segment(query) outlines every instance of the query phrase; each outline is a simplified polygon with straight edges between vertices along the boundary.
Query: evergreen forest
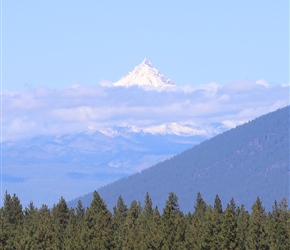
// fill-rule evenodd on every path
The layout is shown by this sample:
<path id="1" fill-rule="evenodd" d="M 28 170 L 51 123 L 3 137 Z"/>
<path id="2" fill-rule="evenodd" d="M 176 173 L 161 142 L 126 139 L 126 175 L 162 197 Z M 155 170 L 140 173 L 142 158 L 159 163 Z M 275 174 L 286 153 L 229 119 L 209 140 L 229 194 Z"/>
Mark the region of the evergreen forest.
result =
<path id="1" fill-rule="evenodd" d="M 290 211 L 285 197 L 280 202 L 274 201 L 271 211 L 266 212 L 259 196 L 254 203 L 250 212 L 242 205 L 238 207 L 232 198 L 224 209 L 220 199 L 217 194 L 212 206 L 207 204 L 199 192 L 191 212 L 185 214 L 180 210 L 177 195 L 171 192 L 161 212 L 157 207 L 152 207 L 152 200 L 147 192 L 143 204 L 134 200 L 128 208 L 125 204 L 121 195 L 118 199 L 111 213 L 107 206 L 96 190 L 93 194 L 93 199 L 89 207 L 85 208 L 80 200 L 76 208 L 69 208 L 63 196 L 52 208 L 44 205 L 37 209 L 32 202 L 23 209 L 19 198 L 15 194 L 11 195 L 6 192 L 4 198 L 4 203 L 0 210 L 1 219 L 0 238 L 0 249 L 47 249 L 83 249 L 87 250 L 94 249 L 102 250 L 107 249 L 129 250 L 134 249 L 143 250 L 172 249 L 176 250 L 195 249 L 229 249 L 250 250 L 267 249 L 284 250 L 289 249 L 290 224 Z"/>

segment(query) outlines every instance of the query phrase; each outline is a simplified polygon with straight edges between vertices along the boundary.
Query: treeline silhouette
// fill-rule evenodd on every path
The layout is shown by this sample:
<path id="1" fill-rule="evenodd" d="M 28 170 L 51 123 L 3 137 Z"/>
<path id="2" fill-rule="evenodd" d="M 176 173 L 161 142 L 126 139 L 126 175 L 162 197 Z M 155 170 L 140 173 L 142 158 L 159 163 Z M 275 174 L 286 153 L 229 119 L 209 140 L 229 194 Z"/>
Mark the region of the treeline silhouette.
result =
<path id="1" fill-rule="evenodd" d="M 213 206 L 207 205 L 199 192 L 192 213 L 185 214 L 179 209 L 178 198 L 175 193 L 170 193 L 161 214 L 158 207 L 153 208 L 151 198 L 147 192 L 143 207 L 140 202 L 133 201 L 128 208 L 120 195 L 112 214 L 97 192 L 95 190 L 91 204 L 87 209 L 83 207 L 80 200 L 76 208 L 69 208 L 64 198 L 60 198 L 59 202 L 50 209 L 45 204 L 38 208 L 31 203 L 24 210 L 19 199 L 15 194 L 12 196 L 6 192 L 4 198 L 4 205 L 0 209 L 1 220 L 0 237 L 0 249 L 82 249 L 86 250 L 93 249 L 122 249 L 127 250 L 134 249 L 143 250 L 172 249 L 176 250 L 191 249 L 252 249 L 289 249 L 290 221 L 290 211 L 285 197 L 281 202 L 274 201 L 271 212 L 266 212 L 259 197 L 254 203 L 249 213 L 244 206 L 236 206 L 233 198 L 224 210 L 222 207 L 222 203 L 217 194 Z"/>

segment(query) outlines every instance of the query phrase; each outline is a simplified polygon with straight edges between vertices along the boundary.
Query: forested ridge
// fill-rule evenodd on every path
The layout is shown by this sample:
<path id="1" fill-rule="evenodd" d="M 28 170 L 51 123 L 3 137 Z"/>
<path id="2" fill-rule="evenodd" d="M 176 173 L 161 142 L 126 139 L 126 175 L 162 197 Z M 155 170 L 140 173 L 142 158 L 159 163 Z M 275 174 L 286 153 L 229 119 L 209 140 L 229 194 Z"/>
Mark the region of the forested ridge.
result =
<path id="1" fill-rule="evenodd" d="M 170 192 L 163 210 L 159 211 L 158 207 L 153 208 L 150 196 L 147 192 L 143 204 L 134 200 L 128 208 L 125 204 L 121 195 L 111 213 L 96 190 L 93 194 L 93 200 L 88 208 L 84 208 L 80 200 L 76 209 L 69 208 L 63 196 L 51 209 L 44 205 L 39 208 L 34 207 L 32 201 L 24 210 L 19 199 L 15 194 L 12 196 L 6 192 L 4 198 L 4 205 L 0 209 L 1 220 L 0 237 L 0 249 L 95 249 L 136 249 L 140 250 L 159 249 L 235 249 L 240 250 L 247 249 L 251 250 L 266 249 L 289 249 L 290 224 L 290 211 L 285 198 L 278 202 L 274 200 L 271 212 L 266 212 L 261 201 L 258 197 L 252 206 L 251 211 L 247 211 L 243 205 L 237 206 L 234 200 L 230 200 L 226 208 L 222 208 L 222 202 L 217 194 L 212 207 L 208 205 L 198 192 L 192 212 L 185 214 L 179 209 L 178 198 L 175 193 Z"/>
<path id="2" fill-rule="evenodd" d="M 169 192 L 174 192 L 178 197 L 181 210 L 185 213 L 192 211 L 194 200 L 187 198 L 200 191 L 206 201 L 212 202 L 217 194 L 219 194 L 224 207 L 233 196 L 238 206 L 244 205 L 249 211 L 257 196 L 261 198 L 267 211 L 271 209 L 274 200 L 280 200 L 284 197 L 289 197 L 289 141 L 290 106 L 288 106 L 264 115 L 203 142 L 196 146 L 139 173 L 121 179 L 97 190 L 111 212 L 120 193 L 128 207 L 133 199 L 142 201 L 148 191 L 154 204 L 162 209 Z M 71 207 L 75 207 L 80 198 L 85 206 L 89 206 L 93 198 L 93 192 L 69 202 Z"/>

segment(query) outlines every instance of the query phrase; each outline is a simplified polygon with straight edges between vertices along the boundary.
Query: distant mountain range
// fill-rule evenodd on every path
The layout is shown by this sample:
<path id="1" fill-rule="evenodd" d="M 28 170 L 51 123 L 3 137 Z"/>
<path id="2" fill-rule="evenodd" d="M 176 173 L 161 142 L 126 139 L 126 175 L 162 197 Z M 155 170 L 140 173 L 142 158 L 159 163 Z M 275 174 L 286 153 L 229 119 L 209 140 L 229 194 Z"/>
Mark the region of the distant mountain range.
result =
<path id="1" fill-rule="evenodd" d="M 39 207 L 42 203 L 53 204 L 59 199 L 59 193 L 70 199 L 121 178 L 138 172 L 179 153 L 211 137 L 228 129 L 225 125 L 217 123 L 209 125 L 199 125 L 179 123 L 170 123 L 147 127 L 127 126 L 115 126 L 99 130 L 90 125 L 85 131 L 57 136 L 41 136 L 15 141 L 2 142 L 3 184 L 8 191 L 17 193 L 26 205 L 32 199 Z M 58 190 L 60 186 L 71 186 L 74 188 Z M 57 190 L 46 195 L 48 191 L 48 187 L 52 190 Z"/>
<path id="2" fill-rule="evenodd" d="M 244 204 L 249 210 L 258 195 L 261 199 L 265 207 L 270 210 L 275 199 L 279 201 L 284 197 L 289 198 L 289 106 L 262 116 L 203 142 L 184 152 L 141 172 L 114 182 L 97 190 L 111 210 L 116 203 L 120 194 L 127 204 L 135 200 L 142 202 L 148 191 L 154 204 L 160 208 L 164 206 L 169 192 L 175 192 L 178 196 L 181 209 L 185 212 L 192 211 L 197 191 L 201 193 L 206 202 L 212 205 L 216 194 L 220 196 L 224 206 L 233 197 L 237 205 Z M 78 199 L 82 200 L 84 206 L 89 206 L 92 198 L 92 192 L 70 202 L 70 206 L 75 206 Z"/>
<path id="3" fill-rule="evenodd" d="M 102 169 L 109 173 L 108 168 L 118 168 L 121 173 L 123 168 L 125 175 L 139 171 L 180 152 L 194 145 L 228 129 L 224 124 L 213 124 L 202 127 L 192 124 L 187 124 L 171 123 L 141 128 L 134 126 L 129 127 L 123 126 L 115 126 L 104 129 L 98 130 L 92 126 L 88 126 L 88 130 L 74 134 L 70 134 L 59 136 L 40 136 L 15 142 L 11 141 L 3 143 L 3 160 L 4 164 L 16 164 L 23 165 L 41 163 L 51 164 L 59 162 L 67 164 L 88 164 L 96 169 Z"/>

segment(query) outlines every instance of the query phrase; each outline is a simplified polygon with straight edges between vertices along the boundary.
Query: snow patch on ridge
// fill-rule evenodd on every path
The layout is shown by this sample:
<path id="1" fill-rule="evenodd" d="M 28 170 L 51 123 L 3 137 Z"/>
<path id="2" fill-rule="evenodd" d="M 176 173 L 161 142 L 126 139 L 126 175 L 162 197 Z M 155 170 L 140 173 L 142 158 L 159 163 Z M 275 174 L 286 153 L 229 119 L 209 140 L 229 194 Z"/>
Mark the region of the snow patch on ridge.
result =
<path id="1" fill-rule="evenodd" d="M 173 122 L 166 124 L 152 125 L 145 127 L 141 127 L 125 125 L 126 126 L 116 126 L 100 129 L 96 129 L 91 126 L 89 126 L 87 134 L 92 134 L 97 131 L 103 134 L 112 138 L 119 136 L 127 137 L 131 134 L 143 133 L 147 134 L 158 135 L 156 134 L 165 135 L 175 135 L 185 137 L 192 136 L 196 136 L 211 137 L 225 131 L 233 126 L 233 124 L 229 124 L 232 126 L 227 126 L 230 125 L 225 123 L 217 124 L 208 124 L 206 125 L 202 124 L 198 125 L 193 122 L 183 122 L 179 123 L 175 122 Z"/>
<path id="2" fill-rule="evenodd" d="M 194 135 L 201 135 L 205 136 L 207 135 L 207 131 L 203 129 L 198 129 L 186 126 L 176 123 L 171 123 L 167 125 L 166 124 L 162 124 L 157 126 L 151 126 L 147 128 L 144 129 L 145 132 L 155 134 L 170 134 L 187 136 Z"/>

